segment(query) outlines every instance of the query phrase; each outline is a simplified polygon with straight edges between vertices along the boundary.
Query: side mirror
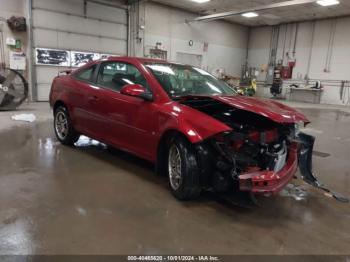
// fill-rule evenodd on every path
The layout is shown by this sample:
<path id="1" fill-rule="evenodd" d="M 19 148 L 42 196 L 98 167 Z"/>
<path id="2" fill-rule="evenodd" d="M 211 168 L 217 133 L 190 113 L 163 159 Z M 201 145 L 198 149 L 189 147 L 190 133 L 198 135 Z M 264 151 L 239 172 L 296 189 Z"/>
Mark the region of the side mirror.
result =
<path id="1" fill-rule="evenodd" d="M 147 90 L 146 88 L 141 85 L 137 84 L 127 84 L 129 85 L 125 85 L 120 91 L 121 94 L 130 96 L 137 97 L 141 98 L 147 101 L 153 101 L 153 97 L 152 93 Z"/>

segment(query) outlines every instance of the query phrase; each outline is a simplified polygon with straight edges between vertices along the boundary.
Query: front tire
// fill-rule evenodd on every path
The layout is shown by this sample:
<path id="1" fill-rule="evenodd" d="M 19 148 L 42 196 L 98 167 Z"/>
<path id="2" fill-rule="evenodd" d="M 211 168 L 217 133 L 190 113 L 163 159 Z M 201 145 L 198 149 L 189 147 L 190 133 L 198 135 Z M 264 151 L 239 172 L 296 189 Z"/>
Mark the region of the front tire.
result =
<path id="1" fill-rule="evenodd" d="M 179 136 L 172 139 L 169 144 L 167 158 L 167 170 L 169 181 L 169 185 L 172 193 L 177 199 L 182 200 L 190 200 L 195 199 L 199 197 L 201 191 L 200 182 L 200 174 L 197 159 L 193 147 L 185 138 Z"/>
<path id="2" fill-rule="evenodd" d="M 64 145 L 72 145 L 76 142 L 78 141 L 80 135 L 76 132 L 71 122 L 71 120 L 69 116 L 68 111 L 65 106 L 60 106 L 55 110 L 54 117 L 54 128 L 57 139 Z"/>

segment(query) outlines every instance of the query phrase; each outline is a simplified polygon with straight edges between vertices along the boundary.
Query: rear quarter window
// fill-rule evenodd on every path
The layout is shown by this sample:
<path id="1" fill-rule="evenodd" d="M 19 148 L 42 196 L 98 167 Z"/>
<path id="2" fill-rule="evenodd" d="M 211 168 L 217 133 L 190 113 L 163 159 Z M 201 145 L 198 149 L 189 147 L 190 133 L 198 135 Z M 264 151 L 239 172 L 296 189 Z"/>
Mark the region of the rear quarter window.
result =
<path id="1" fill-rule="evenodd" d="M 98 65 L 94 65 L 86 69 L 84 69 L 78 72 L 75 76 L 78 79 L 84 81 L 92 82 L 95 70 L 96 70 L 97 66 Z"/>

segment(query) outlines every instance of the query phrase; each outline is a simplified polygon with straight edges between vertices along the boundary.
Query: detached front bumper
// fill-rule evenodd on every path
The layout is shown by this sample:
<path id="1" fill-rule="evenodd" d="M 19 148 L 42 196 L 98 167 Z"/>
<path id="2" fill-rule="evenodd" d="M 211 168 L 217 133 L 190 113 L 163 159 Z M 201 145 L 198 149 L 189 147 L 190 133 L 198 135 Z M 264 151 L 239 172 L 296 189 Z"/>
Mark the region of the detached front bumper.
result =
<path id="1" fill-rule="evenodd" d="M 239 176 L 239 189 L 242 191 L 248 191 L 255 194 L 274 195 L 281 191 L 295 175 L 298 167 L 299 166 L 301 177 L 305 182 L 314 187 L 323 191 L 328 195 L 341 202 L 348 203 L 349 199 L 346 197 L 329 189 L 318 180 L 312 170 L 312 157 L 315 138 L 304 133 L 299 133 L 295 142 L 290 145 L 287 162 L 282 170 L 278 172 L 269 171 L 265 171 L 246 173 Z"/>
<path id="2" fill-rule="evenodd" d="M 289 182 L 294 176 L 297 170 L 298 166 L 298 143 L 295 142 L 290 145 L 288 152 L 288 157 L 287 161 L 285 165 L 279 172 L 269 171 L 261 171 L 241 174 L 239 177 L 239 189 L 242 191 L 249 191 L 255 194 L 274 195 L 281 191 Z"/>

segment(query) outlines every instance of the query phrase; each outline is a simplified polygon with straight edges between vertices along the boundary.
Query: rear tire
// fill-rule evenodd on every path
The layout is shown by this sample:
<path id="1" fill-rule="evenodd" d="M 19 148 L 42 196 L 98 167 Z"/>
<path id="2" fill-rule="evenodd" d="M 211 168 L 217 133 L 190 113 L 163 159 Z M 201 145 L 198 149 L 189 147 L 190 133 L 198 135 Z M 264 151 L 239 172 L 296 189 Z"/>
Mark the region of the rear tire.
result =
<path id="1" fill-rule="evenodd" d="M 80 136 L 75 130 L 71 122 L 68 111 L 65 106 L 60 106 L 55 110 L 54 117 L 54 128 L 57 139 L 64 145 L 72 145 L 76 142 L 77 142 Z"/>
<path id="2" fill-rule="evenodd" d="M 201 191 L 200 182 L 200 174 L 197 159 L 192 145 L 184 138 L 180 136 L 176 136 L 176 137 L 170 140 L 169 146 L 167 152 L 167 174 L 168 174 L 170 190 L 175 197 L 180 200 L 191 200 L 195 199 L 199 197 Z"/>

